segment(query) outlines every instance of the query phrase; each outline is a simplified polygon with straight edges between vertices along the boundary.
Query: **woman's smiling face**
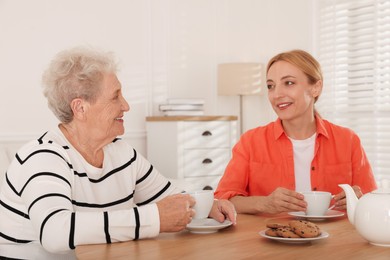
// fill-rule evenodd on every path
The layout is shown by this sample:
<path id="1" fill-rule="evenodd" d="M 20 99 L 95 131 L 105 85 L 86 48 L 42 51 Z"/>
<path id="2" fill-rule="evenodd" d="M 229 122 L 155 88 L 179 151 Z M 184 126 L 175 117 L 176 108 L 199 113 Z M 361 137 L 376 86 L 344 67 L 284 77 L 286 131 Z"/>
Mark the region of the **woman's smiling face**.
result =
<path id="1" fill-rule="evenodd" d="M 318 92 L 317 88 L 319 84 L 310 84 L 306 75 L 297 67 L 286 61 L 276 61 L 269 69 L 267 75 L 268 98 L 275 112 L 281 120 L 291 120 L 302 117 L 312 116 L 314 112 L 314 99 Z"/>
<path id="2" fill-rule="evenodd" d="M 92 137 L 97 139 L 112 140 L 119 135 L 124 134 L 124 125 L 123 117 L 125 112 L 129 111 L 129 106 L 122 94 L 121 85 L 115 74 L 105 74 L 102 83 L 101 91 L 95 102 L 89 105 L 87 116 L 87 125 Z"/>

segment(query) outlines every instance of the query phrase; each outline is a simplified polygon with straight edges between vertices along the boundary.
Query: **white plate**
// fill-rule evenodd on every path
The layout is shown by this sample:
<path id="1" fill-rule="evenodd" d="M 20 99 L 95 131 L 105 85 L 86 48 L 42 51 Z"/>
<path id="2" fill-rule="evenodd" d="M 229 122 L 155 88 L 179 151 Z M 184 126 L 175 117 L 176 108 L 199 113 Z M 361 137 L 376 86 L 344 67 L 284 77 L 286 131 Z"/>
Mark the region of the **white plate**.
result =
<path id="1" fill-rule="evenodd" d="M 304 212 L 290 212 L 288 213 L 289 215 L 301 218 L 305 218 L 311 220 L 322 220 L 330 218 L 340 217 L 345 215 L 345 213 L 340 211 L 332 210 L 328 210 L 325 215 L 321 216 L 311 215 L 306 215 L 306 213 Z"/>
<path id="2" fill-rule="evenodd" d="M 329 235 L 328 233 L 322 230 L 321 231 L 321 235 L 317 237 L 309 238 L 291 238 L 275 237 L 269 236 L 265 234 L 265 230 L 259 232 L 260 236 L 273 240 L 274 240 L 285 243 L 293 243 L 297 244 L 306 243 L 310 242 L 327 238 Z"/>
<path id="3" fill-rule="evenodd" d="M 206 218 L 208 219 L 193 219 L 186 227 L 191 233 L 205 234 L 217 232 L 220 228 L 221 229 L 228 227 L 232 225 L 232 221 L 226 220 L 225 221 L 221 223 L 211 218 Z"/>

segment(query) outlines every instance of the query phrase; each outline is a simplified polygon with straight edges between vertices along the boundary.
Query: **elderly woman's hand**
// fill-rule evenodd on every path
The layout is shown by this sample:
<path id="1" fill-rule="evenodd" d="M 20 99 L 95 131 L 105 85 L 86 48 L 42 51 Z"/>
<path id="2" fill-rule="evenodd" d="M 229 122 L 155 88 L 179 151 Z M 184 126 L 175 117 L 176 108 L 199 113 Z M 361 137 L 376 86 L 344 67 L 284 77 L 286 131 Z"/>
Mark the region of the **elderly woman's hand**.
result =
<path id="1" fill-rule="evenodd" d="M 219 200 L 215 199 L 211 210 L 209 216 L 210 217 L 222 223 L 226 218 L 230 220 L 233 224 L 236 224 L 236 216 L 237 214 L 234 206 L 230 201 L 223 199 Z"/>
<path id="2" fill-rule="evenodd" d="M 174 195 L 168 196 L 156 203 L 159 211 L 160 223 L 160 232 L 175 232 L 183 230 L 187 224 L 191 222 L 193 215 L 194 217 L 195 212 L 192 208 L 195 203 L 195 201 L 190 195 L 186 194 L 178 194 Z"/>

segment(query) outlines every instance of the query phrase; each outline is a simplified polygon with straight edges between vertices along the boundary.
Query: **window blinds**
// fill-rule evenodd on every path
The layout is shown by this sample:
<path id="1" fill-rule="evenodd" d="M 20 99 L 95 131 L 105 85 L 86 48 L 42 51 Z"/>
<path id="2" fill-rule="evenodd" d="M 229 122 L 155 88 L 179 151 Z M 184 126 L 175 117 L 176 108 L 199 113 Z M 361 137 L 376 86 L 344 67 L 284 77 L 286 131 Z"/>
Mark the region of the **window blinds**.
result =
<path id="1" fill-rule="evenodd" d="M 359 136 L 372 166 L 376 179 L 390 178 L 390 0 L 320 0 L 319 8 L 318 59 L 322 66 L 324 77 L 324 85 L 323 92 L 316 106 L 322 116 L 334 123 L 348 127 L 355 131 Z"/>

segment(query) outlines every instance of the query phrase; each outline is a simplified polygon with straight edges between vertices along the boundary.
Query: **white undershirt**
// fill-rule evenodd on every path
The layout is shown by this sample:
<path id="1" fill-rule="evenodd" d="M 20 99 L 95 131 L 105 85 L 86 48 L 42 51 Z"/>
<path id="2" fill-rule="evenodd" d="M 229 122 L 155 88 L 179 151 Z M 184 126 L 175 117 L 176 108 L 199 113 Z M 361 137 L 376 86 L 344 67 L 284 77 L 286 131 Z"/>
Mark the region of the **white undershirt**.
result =
<path id="1" fill-rule="evenodd" d="M 296 187 L 296 191 L 310 191 L 311 189 L 310 169 L 312 160 L 314 156 L 314 150 L 316 133 L 307 139 L 303 140 L 295 140 L 289 137 L 292 143 L 293 147 L 294 165 L 295 181 Z"/>

